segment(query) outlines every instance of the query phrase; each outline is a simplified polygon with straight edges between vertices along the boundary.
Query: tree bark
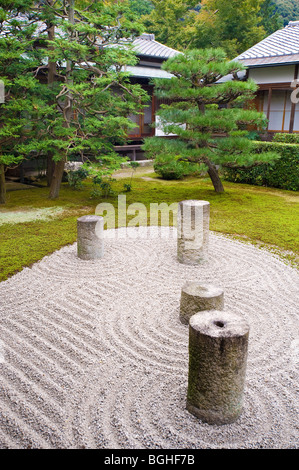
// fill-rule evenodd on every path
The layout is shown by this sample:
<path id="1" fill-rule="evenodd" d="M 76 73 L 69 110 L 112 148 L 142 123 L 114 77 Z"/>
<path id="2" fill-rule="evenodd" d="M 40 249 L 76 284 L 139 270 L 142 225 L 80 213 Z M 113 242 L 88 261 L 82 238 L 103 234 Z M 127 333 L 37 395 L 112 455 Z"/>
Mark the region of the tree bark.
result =
<path id="1" fill-rule="evenodd" d="M 58 198 L 61 184 L 63 176 L 64 168 L 66 161 L 66 154 L 61 159 L 55 163 L 54 170 L 51 180 L 49 196 L 50 199 L 54 199 Z M 70 127 L 72 116 L 73 109 L 72 106 L 72 96 L 70 92 L 68 92 L 66 103 L 64 111 L 65 125 L 66 127 Z M 72 84 L 72 62 L 68 60 L 66 67 L 66 84 Z M 68 8 L 68 19 L 71 24 L 74 24 L 74 0 L 70 0 Z M 71 34 L 69 38 L 71 41 Z"/>
<path id="2" fill-rule="evenodd" d="M 5 166 L 2 164 L 0 164 L 0 204 L 5 204 L 6 202 L 6 193 L 5 176 Z"/>
<path id="3" fill-rule="evenodd" d="M 46 174 L 47 182 L 47 186 L 50 187 L 54 171 L 55 166 L 55 162 L 53 161 L 53 157 L 51 152 L 49 150 L 47 153 L 47 167 Z"/>
<path id="4" fill-rule="evenodd" d="M 55 199 L 59 197 L 59 194 L 63 175 L 66 158 L 62 156 L 62 159 L 54 164 L 54 171 L 52 176 L 50 190 L 49 195 L 49 199 Z"/>
<path id="5" fill-rule="evenodd" d="M 215 190 L 217 193 L 221 193 L 224 192 L 224 188 L 222 184 L 221 180 L 219 176 L 218 171 L 214 165 L 207 159 L 204 163 L 208 166 L 208 173 L 210 177 Z"/>
<path id="6" fill-rule="evenodd" d="M 47 181 L 47 186 L 50 187 L 54 170 L 54 165 L 53 156 L 50 150 L 49 150 L 47 154 L 47 169 L 46 173 Z M 55 82 L 56 68 L 56 62 L 51 62 L 50 60 L 48 63 L 48 87 L 52 87 Z M 55 38 L 55 26 L 50 23 L 47 24 L 48 28 L 48 40 L 52 42 Z M 52 45 L 51 47 L 50 45 L 49 49 L 53 49 Z M 51 7 L 53 3 L 54 2 L 50 2 Z"/>

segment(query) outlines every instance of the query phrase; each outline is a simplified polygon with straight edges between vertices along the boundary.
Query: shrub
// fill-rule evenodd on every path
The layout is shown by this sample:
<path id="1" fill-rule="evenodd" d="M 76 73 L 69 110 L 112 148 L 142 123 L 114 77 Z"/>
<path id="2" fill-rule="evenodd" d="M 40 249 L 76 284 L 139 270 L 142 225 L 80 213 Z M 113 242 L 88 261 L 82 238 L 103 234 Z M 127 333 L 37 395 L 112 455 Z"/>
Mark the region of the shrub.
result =
<path id="1" fill-rule="evenodd" d="M 116 181 L 111 175 L 105 176 L 103 176 L 97 175 L 93 177 L 93 188 L 91 194 L 91 198 L 95 198 L 102 197 L 107 198 L 116 194 L 114 190 L 112 188 L 112 183 Z"/>
<path id="2" fill-rule="evenodd" d="M 75 189 L 81 189 L 83 180 L 86 179 L 89 174 L 88 170 L 85 169 L 81 167 L 80 167 L 76 170 L 72 170 L 67 173 L 67 178 L 69 186 L 73 187 Z"/>
<path id="3" fill-rule="evenodd" d="M 223 174 L 225 179 L 232 182 L 252 184 L 252 185 L 267 186 L 295 191 L 299 190 L 299 145 L 294 143 L 275 142 L 256 142 L 256 152 L 271 151 L 279 153 L 281 157 L 273 163 L 264 163 L 260 165 L 249 168 L 223 168 Z M 291 134 L 282 134 L 286 136 Z"/>
<path id="4" fill-rule="evenodd" d="M 170 155 L 161 157 L 157 157 L 154 162 L 154 169 L 156 173 L 166 180 L 177 180 L 181 179 L 185 176 L 189 175 L 194 172 L 194 168 L 187 162 L 179 161 Z"/>
<path id="5" fill-rule="evenodd" d="M 273 142 L 281 142 L 288 143 L 299 144 L 299 134 L 281 133 L 276 133 L 273 138 Z"/>

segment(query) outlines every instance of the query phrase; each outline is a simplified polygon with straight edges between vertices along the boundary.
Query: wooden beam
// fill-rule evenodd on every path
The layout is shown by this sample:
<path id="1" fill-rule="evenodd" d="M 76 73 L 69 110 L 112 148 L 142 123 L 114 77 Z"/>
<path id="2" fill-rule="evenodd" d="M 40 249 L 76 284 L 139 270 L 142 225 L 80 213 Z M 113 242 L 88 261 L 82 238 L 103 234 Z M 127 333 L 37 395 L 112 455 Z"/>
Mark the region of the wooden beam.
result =
<path id="1" fill-rule="evenodd" d="M 290 89 L 290 87 L 292 82 L 280 82 L 278 83 L 271 83 L 259 84 L 259 90 L 267 90 L 271 88 L 274 89 L 282 89 L 280 90 L 286 89 Z"/>

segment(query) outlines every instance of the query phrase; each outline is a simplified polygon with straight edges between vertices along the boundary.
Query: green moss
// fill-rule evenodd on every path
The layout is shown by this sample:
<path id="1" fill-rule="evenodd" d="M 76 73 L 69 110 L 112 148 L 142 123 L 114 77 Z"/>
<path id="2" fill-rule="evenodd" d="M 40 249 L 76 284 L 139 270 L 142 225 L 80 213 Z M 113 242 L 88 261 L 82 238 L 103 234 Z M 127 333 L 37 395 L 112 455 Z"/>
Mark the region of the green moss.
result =
<path id="1" fill-rule="evenodd" d="M 210 230 L 233 236 L 264 247 L 269 247 L 273 251 L 280 254 L 283 250 L 286 258 L 297 264 L 296 257 L 299 251 L 299 196 L 297 192 L 230 183 L 225 183 L 225 192 L 219 195 L 215 192 L 209 180 L 190 177 L 180 181 L 165 181 L 158 179 L 147 181 L 138 177 L 133 177 L 132 192 L 125 193 L 127 205 L 136 202 L 142 203 L 149 209 L 151 203 L 165 202 L 169 204 L 186 199 L 196 199 L 209 200 L 211 208 Z M 53 201 L 48 199 L 48 188 L 36 188 L 9 192 L 7 205 L 0 207 L 0 211 L 11 211 L 30 210 L 34 208 L 58 207 L 65 209 L 49 220 L 38 220 L 24 223 L 0 225 L 0 255 L 1 259 L 0 280 L 4 280 L 24 267 L 28 266 L 65 245 L 75 243 L 77 235 L 76 220 L 80 215 L 95 213 L 96 206 L 101 202 L 110 202 L 117 208 L 117 196 L 105 200 L 103 199 L 90 199 L 91 183 L 87 182 L 80 191 L 75 191 L 63 183 L 59 199 Z M 130 178 L 116 181 L 114 188 L 116 192 L 123 192 L 123 184 Z"/>

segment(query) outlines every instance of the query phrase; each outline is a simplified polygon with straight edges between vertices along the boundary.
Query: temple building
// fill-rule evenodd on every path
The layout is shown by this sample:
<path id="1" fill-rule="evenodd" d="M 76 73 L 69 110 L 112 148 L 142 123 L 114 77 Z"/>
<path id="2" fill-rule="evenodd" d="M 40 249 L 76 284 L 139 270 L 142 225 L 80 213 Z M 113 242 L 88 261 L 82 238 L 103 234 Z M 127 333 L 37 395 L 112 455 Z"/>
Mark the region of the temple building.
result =
<path id="1" fill-rule="evenodd" d="M 268 125 L 267 130 L 269 134 L 280 132 L 292 133 L 299 132 L 299 104 L 295 103 L 299 100 L 299 88 L 296 93 L 296 87 L 299 87 L 299 75 L 298 71 L 299 65 L 299 21 L 290 21 L 288 25 L 272 34 L 237 57 L 235 58 L 248 68 L 243 75 L 244 79 L 253 79 L 258 85 L 258 89 L 255 100 L 255 105 L 258 110 L 264 112 L 268 120 Z"/>

